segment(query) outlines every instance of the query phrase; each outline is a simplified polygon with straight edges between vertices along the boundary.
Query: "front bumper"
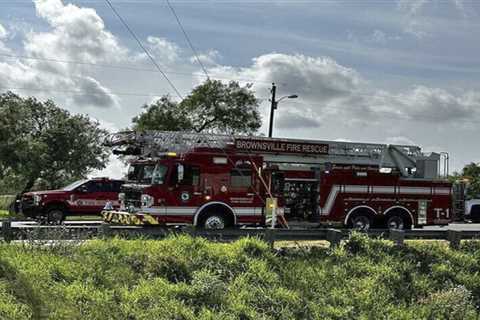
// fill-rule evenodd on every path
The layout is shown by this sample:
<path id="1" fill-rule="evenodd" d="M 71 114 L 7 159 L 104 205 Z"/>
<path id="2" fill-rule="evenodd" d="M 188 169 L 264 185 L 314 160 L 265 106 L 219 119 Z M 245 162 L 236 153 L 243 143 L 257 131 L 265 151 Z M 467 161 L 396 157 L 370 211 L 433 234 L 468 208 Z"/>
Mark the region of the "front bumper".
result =
<path id="1" fill-rule="evenodd" d="M 105 210 L 101 212 L 104 221 L 108 223 L 118 224 L 125 225 L 158 225 L 161 223 L 153 216 L 148 214 L 140 213 L 132 213 L 120 211 L 115 211 Z"/>
<path id="2" fill-rule="evenodd" d="M 43 214 L 43 207 L 41 206 L 35 205 L 31 203 L 20 201 L 19 205 L 18 203 L 18 208 L 17 213 L 23 214 L 24 216 L 33 218 L 39 216 Z"/>

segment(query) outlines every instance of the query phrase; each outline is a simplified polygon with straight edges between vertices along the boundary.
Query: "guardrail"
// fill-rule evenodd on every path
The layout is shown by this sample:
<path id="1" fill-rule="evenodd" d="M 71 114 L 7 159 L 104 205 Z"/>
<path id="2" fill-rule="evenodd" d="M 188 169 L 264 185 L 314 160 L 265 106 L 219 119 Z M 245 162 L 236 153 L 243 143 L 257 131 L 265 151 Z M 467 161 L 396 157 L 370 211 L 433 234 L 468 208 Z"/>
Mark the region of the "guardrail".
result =
<path id="1" fill-rule="evenodd" d="M 138 238 L 161 239 L 173 234 L 186 234 L 196 237 L 201 237 L 218 241 L 232 241 L 244 237 L 258 237 L 264 239 L 273 247 L 275 241 L 300 241 L 325 240 L 330 242 L 331 246 L 336 246 L 353 231 L 345 229 L 269 229 L 251 228 L 216 230 L 204 230 L 186 227 L 182 228 L 149 227 L 139 226 L 119 226 L 106 224 L 94 225 L 62 225 L 58 226 L 40 225 L 28 225 L 12 226 L 11 221 L 3 221 L 0 235 L 6 242 L 29 239 L 38 240 L 69 240 L 111 237 L 115 236 L 127 238 Z M 392 240 L 397 246 L 402 246 L 406 239 L 447 240 L 452 248 L 459 248 L 461 240 L 480 239 L 480 231 L 434 230 L 404 230 L 373 229 L 365 233 L 369 236 Z"/>

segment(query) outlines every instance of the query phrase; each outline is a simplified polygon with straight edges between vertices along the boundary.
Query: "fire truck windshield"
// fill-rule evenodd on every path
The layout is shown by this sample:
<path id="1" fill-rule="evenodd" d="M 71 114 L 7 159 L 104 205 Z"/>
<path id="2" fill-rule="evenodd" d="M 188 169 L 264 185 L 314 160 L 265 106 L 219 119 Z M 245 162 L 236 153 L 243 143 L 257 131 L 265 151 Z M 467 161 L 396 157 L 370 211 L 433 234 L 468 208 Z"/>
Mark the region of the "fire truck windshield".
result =
<path id="1" fill-rule="evenodd" d="M 146 164 L 139 163 L 135 164 L 131 164 L 129 168 L 128 175 L 128 180 L 131 181 L 143 184 L 164 184 L 168 167 L 164 165 L 160 164 Z"/>

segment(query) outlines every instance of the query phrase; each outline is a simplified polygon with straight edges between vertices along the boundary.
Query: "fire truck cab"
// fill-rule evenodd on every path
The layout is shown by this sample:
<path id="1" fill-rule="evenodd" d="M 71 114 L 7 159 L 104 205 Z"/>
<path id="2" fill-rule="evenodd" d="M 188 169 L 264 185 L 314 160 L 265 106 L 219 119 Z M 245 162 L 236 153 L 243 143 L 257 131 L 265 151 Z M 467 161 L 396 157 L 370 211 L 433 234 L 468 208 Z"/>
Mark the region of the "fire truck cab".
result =
<path id="1" fill-rule="evenodd" d="M 452 184 L 439 177 L 440 162 L 442 158 L 440 154 L 424 154 L 419 147 L 361 143 L 244 137 L 165 132 L 134 133 L 130 132 L 115 137 L 110 143 L 115 152 L 134 155 L 128 174 L 128 182 L 122 186 L 122 192 L 119 196 L 122 204 L 121 211 L 104 211 L 105 221 L 130 224 L 188 224 L 210 229 L 217 229 L 245 225 L 266 225 L 273 218 L 274 224 L 286 227 L 300 224 L 317 226 L 321 224 L 338 225 L 362 229 L 374 227 L 401 229 L 434 224 L 447 224 L 453 219 L 452 200 Z"/>

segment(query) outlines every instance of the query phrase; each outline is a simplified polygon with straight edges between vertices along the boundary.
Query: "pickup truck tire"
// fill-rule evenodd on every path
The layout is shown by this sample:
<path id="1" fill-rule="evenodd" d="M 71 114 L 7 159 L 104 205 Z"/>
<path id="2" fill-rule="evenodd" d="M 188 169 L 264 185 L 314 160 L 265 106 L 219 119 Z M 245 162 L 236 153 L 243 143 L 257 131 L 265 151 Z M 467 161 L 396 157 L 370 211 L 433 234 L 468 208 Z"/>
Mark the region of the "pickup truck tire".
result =
<path id="1" fill-rule="evenodd" d="M 47 212 L 47 216 L 46 214 L 48 224 L 61 224 L 65 219 L 65 214 L 63 209 L 58 207 L 53 207 L 55 208 L 50 208 Z"/>

